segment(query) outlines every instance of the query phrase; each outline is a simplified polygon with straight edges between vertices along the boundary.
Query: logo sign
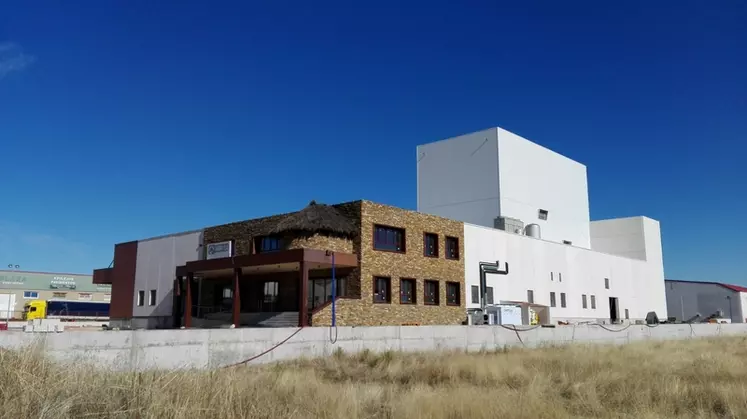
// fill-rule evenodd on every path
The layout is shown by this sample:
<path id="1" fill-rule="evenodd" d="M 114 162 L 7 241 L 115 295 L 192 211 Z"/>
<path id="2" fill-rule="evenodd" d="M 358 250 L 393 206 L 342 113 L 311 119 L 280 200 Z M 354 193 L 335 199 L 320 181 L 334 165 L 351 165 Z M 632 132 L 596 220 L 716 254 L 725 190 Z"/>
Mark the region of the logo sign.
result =
<path id="1" fill-rule="evenodd" d="M 50 282 L 50 288 L 55 289 L 76 289 L 76 285 L 75 278 L 71 277 L 59 276 L 54 276 Z"/>
<path id="2" fill-rule="evenodd" d="M 216 259 L 221 258 L 228 257 L 232 256 L 232 245 L 231 241 L 224 241 L 226 242 L 213 243 L 207 245 L 207 259 Z"/>
<path id="3" fill-rule="evenodd" d="M 0 276 L 0 284 L 5 285 L 24 285 L 27 279 L 23 276 Z"/>

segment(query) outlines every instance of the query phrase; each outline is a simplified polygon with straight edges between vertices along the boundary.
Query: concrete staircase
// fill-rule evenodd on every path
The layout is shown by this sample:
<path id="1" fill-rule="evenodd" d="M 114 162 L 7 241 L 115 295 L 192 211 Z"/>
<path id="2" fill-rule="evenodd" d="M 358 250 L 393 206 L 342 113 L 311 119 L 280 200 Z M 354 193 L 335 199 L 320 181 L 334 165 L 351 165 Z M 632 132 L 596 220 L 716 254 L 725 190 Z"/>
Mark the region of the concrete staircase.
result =
<path id="1" fill-rule="evenodd" d="M 241 326 L 264 327 L 294 327 L 298 326 L 298 312 L 264 312 L 260 313 L 241 313 L 240 318 Z M 216 326 L 222 324 L 230 324 L 232 319 L 231 313 L 221 312 L 223 313 L 213 313 L 206 316 L 206 319 L 211 325 Z"/>

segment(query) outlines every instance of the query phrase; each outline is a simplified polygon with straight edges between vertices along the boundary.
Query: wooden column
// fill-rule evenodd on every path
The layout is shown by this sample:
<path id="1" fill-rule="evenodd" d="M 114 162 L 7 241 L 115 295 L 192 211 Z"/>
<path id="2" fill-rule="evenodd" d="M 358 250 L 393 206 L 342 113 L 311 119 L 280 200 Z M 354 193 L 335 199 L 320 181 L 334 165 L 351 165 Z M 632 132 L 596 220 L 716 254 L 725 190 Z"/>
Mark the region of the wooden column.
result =
<path id="1" fill-rule="evenodd" d="M 308 282 L 309 276 L 308 267 L 304 261 L 300 261 L 299 278 L 300 282 L 299 287 L 299 327 L 303 327 L 308 326 L 307 312 L 308 290 Z"/>
<path id="2" fill-rule="evenodd" d="M 184 317 L 184 328 L 191 328 L 192 318 L 192 306 L 193 308 L 192 299 L 192 291 L 191 291 L 194 275 L 191 271 L 187 275 L 185 283 L 185 294 Z"/>
<path id="3" fill-rule="evenodd" d="M 241 277 L 241 273 L 242 273 L 240 268 L 234 269 L 233 290 L 232 322 L 235 327 L 239 327 L 240 321 L 241 302 L 240 299 L 240 286 L 239 282 Z"/>

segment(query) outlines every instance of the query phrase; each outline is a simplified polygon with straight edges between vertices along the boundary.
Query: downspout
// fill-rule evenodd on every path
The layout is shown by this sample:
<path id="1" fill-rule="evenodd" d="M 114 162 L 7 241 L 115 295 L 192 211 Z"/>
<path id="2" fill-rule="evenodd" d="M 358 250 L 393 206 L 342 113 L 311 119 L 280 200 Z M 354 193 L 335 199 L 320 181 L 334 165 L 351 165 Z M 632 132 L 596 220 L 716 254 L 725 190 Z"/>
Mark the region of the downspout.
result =
<path id="1" fill-rule="evenodd" d="M 486 305 L 487 291 L 486 274 L 491 273 L 501 275 L 508 275 L 509 271 L 509 265 L 506 261 L 505 266 L 505 270 L 500 270 L 499 267 L 500 263 L 497 259 L 495 263 L 489 262 L 479 262 L 480 276 L 480 283 L 481 293 L 482 297 L 480 303 L 480 307 L 483 312 L 485 312 Z"/>

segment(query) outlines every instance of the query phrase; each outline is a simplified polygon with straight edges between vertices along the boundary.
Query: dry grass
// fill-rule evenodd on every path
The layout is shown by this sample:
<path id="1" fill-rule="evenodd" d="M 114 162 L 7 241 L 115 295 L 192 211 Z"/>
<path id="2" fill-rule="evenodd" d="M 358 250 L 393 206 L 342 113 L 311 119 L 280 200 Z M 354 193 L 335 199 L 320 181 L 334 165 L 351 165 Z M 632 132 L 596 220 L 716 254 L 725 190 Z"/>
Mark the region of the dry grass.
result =
<path id="1" fill-rule="evenodd" d="M 0 418 L 272 418 L 534 418 L 747 418 L 747 337 L 677 342 L 632 344 L 627 346 L 581 346 L 471 354 L 373 354 L 345 355 L 260 367 L 244 367 L 208 372 L 178 372 L 120 373 L 103 372 L 89 367 L 65 368 L 34 355 L 0 351 Z"/>

